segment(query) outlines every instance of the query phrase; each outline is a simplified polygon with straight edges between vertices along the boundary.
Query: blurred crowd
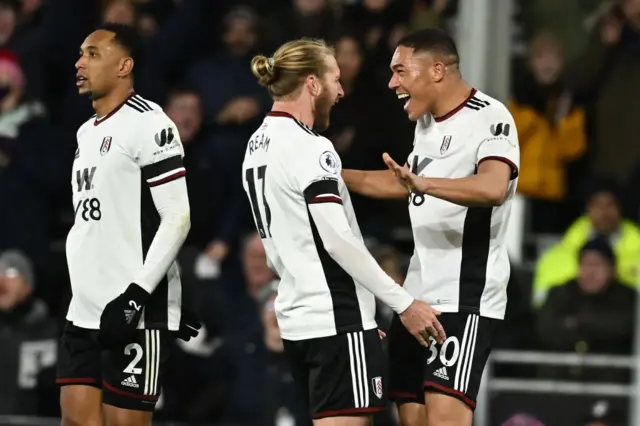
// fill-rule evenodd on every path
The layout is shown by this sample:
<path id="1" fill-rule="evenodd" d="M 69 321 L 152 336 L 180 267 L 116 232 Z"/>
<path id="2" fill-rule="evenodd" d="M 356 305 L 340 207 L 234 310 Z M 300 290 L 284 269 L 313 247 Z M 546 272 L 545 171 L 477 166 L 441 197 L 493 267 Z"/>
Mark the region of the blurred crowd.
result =
<path id="1" fill-rule="evenodd" d="M 405 158 L 412 148 L 413 130 L 393 92 L 387 89 L 389 60 L 398 39 L 408 31 L 428 27 L 456 29 L 459 3 L 449 0 L 0 0 L 0 221 L 0 414 L 58 415 L 58 396 L 54 382 L 57 336 L 70 296 L 63 242 L 73 220 L 69 181 L 78 127 L 93 114 L 90 102 L 76 95 L 74 66 L 82 40 L 103 20 L 136 25 L 145 40 L 145 52 L 136 65 L 136 92 L 162 106 L 177 126 L 183 140 L 193 226 L 180 257 L 187 302 L 198 309 L 206 327 L 196 341 L 177 343 L 157 418 L 201 424 L 223 422 L 288 426 L 308 424 L 284 359 L 272 305 L 278 281 L 266 265 L 261 239 L 253 232 L 253 220 L 238 177 L 247 139 L 270 108 L 270 99 L 251 74 L 249 63 L 255 53 L 269 54 L 282 42 L 302 36 L 327 38 L 335 47 L 346 97 L 334 108 L 328 136 L 336 146 L 345 168 L 382 169 L 381 153 L 387 151 L 395 158 Z M 526 254 L 533 268 L 515 268 L 509 287 L 510 304 L 498 346 L 503 348 L 626 355 L 632 352 L 636 286 L 640 256 L 640 142 L 640 122 L 635 115 L 640 109 L 640 0 L 516 0 L 511 97 L 507 100 L 518 127 L 521 153 L 520 193 L 528 199 L 526 240 L 536 242 Z M 384 269 L 401 283 L 412 248 L 405 203 L 364 199 L 353 195 L 354 206 L 368 245 Z M 535 375 L 564 380 L 629 382 L 628 372 L 611 371 L 606 374 L 573 367 L 536 369 Z M 617 422 L 589 413 L 589 425 L 617 426 Z M 504 424 L 539 425 L 523 415 Z M 390 312 L 379 309 L 380 323 L 386 327 Z M 513 375 L 532 375 L 529 371 L 508 371 Z M 379 421 L 391 425 L 392 416 Z"/>

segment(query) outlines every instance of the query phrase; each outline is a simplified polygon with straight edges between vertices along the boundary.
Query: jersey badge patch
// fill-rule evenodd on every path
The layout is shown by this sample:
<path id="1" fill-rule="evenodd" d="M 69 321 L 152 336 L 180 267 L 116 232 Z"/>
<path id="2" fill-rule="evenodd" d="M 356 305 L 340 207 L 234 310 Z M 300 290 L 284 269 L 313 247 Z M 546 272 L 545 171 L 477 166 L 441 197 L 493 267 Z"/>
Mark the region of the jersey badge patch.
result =
<path id="1" fill-rule="evenodd" d="M 108 136 L 103 139 L 100 149 L 100 154 L 103 156 L 108 153 L 110 149 L 112 141 L 112 136 Z"/>
<path id="2" fill-rule="evenodd" d="M 335 155 L 330 151 L 326 151 L 321 154 L 319 161 L 321 167 L 326 171 L 333 174 L 337 174 L 338 170 L 338 161 Z"/>
<path id="3" fill-rule="evenodd" d="M 163 129 L 159 132 L 156 134 L 154 138 L 156 143 L 159 147 L 163 147 L 168 144 L 172 143 L 174 139 L 173 129 L 170 127 L 166 129 Z"/>
<path id="4" fill-rule="evenodd" d="M 446 135 L 445 137 L 444 135 L 443 141 L 441 145 L 440 152 L 442 156 L 448 149 L 449 148 L 452 137 L 451 135 Z"/>
<path id="5" fill-rule="evenodd" d="M 375 396 L 381 399 L 383 395 L 383 389 L 382 378 L 379 376 L 372 378 L 373 389 Z"/>

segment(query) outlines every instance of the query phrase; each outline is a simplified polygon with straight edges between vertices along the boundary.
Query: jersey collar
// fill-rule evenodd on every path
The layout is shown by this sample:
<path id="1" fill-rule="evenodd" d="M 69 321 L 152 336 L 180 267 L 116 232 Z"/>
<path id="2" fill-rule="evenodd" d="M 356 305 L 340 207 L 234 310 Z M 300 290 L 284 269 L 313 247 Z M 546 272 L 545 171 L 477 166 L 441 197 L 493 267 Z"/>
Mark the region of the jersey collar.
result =
<path id="1" fill-rule="evenodd" d="M 450 111 L 446 114 L 438 117 L 434 117 L 435 122 L 441 122 L 446 120 L 450 118 L 458 112 L 463 108 L 464 108 L 471 98 L 474 97 L 477 92 L 477 89 L 473 88 L 471 91 L 470 95 L 459 105 L 457 107 Z"/>
<path id="2" fill-rule="evenodd" d="M 111 117 L 123 107 L 126 103 L 128 101 L 134 96 L 135 96 L 135 92 L 131 92 L 130 95 L 125 98 L 123 102 L 106 115 L 105 116 L 100 118 L 96 117 L 94 121 L 94 126 L 97 126 L 105 121 Z"/>

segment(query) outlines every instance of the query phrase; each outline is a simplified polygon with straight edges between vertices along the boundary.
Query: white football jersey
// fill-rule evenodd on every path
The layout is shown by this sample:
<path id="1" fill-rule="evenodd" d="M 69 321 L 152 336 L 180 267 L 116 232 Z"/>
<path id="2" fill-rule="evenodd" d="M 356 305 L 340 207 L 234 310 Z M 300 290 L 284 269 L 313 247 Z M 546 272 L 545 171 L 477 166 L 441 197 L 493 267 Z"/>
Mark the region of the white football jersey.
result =
<path id="1" fill-rule="evenodd" d="M 158 105 L 133 94 L 119 108 L 101 119 L 93 117 L 83 124 L 77 132 L 78 147 L 75 156 L 71 180 L 75 219 L 66 241 L 66 253 L 72 290 L 72 298 L 66 318 L 81 328 L 98 329 L 102 312 L 106 304 L 122 293 L 133 282 L 135 274 L 142 268 L 146 255 L 160 223 L 160 218 L 153 201 L 149 188 L 185 176 L 185 170 L 182 165 L 183 148 L 175 125 Z M 139 327 L 175 330 L 179 328 L 181 304 L 181 285 L 177 265 L 174 261 L 147 304 Z"/>
<path id="2" fill-rule="evenodd" d="M 474 175 L 482 161 L 489 160 L 503 161 L 511 167 L 512 174 L 506 201 L 499 207 L 465 207 L 427 195 L 409 194 L 409 209 L 415 246 L 404 287 L 413 296 L 425 301 L 442 312 L 472 312 L 489 318 L 504 319 L 507 300 L 506 290 L 510 274 L 510 266 L 505 238 L 511 207 L 511 200 L 517 188 L 519 161 L 519 147 L 516 126 L 508 109 L 501 102 L 473 89 L 471 96 L 459 107 L 445 116 L 435 119 L 429 115 L 421 118 L 416 125 L 414 147 L 406 163 L 414 174 L 434 178 L 462 178 Z"/>
<path id="3" fill-rule="evenodd" d="M 271 112 L 249 140 L 243 164 L 243 184 L 252 208 L 255 222 L 265 248 L 269 265 L 281 279 L 275 303 L 276 314 L 282 338 L 289 340 L 302 340 L 376 328 L 374 295 L 352 279 L 327 253 L 308 208 L 309 203 L 338 202 L 342 204 L 353 233 L 362 239 L 348 191 L 341 177 L 341 161 L 331 142 L 313 131 L 291 115 L 281 112 Z M 322 182 L 339 182 L 339 195 L 322 191 Z M 307 189 L 313 186 L 317 190 L 312 194 Z"/>

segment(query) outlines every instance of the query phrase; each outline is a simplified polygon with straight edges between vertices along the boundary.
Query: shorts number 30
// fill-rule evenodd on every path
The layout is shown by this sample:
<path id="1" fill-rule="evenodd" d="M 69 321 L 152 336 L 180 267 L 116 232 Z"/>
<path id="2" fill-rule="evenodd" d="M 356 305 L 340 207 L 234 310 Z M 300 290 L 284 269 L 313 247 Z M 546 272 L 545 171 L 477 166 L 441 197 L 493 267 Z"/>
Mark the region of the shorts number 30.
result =
<path id="1" fill-rule="evenodd" d="M 449 367 L 453 366 L 458 360 L 460 353 L 460 344 L 459 339 L 455 336 L 449 336 L 439 348 L 434 338 L 430 336 L 430 343 L 429 349 L 431 353 L 427 361 L 427 364 L 431 364 L 439 355 L 440 361 L 444 366 Z"/>

